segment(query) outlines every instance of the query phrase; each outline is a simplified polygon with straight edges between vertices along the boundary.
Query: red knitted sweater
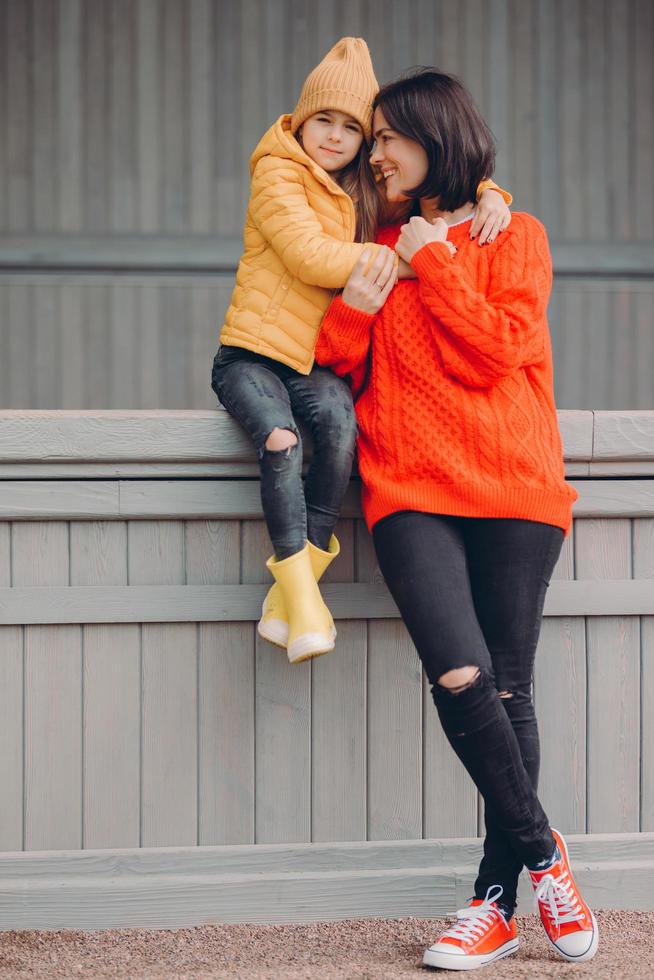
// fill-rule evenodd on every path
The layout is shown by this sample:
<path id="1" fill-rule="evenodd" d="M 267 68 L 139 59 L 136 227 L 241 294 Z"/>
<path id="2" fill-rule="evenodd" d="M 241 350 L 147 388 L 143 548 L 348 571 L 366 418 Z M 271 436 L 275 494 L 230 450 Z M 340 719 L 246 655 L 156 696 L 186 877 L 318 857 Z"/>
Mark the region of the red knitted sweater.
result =
<path id="1" fill-rule="evenodd" d="M 411 263 L 419 278 L 399 281 L 377 316 L 349 308 L 339 296 L 333 301 L 323 321 L 316 349 L 316 360 L 342 376 L 351 376 L 359 426 L 358 457 L 363 486 L 362 504 L 368 528 L 390 513 L 404 509 L 461 516 L 522 518 L 552 524 L 569 531 L 576 491 L 565 482 L 561 443 L 553 394 L 552 355 L 545 311 L 551 287 L 551 261 L 545 229 L 533 216 L 514 212 L 509 228 L 490 245 L 481 246 L 469 239 L 469 221 L 451 227 L 448 237 L 459 250 L 453 258 L 443 243 L 430 244 L 418 250 Z M 401 226 L 383 228 L 376 241 L 394 247 Z"/>

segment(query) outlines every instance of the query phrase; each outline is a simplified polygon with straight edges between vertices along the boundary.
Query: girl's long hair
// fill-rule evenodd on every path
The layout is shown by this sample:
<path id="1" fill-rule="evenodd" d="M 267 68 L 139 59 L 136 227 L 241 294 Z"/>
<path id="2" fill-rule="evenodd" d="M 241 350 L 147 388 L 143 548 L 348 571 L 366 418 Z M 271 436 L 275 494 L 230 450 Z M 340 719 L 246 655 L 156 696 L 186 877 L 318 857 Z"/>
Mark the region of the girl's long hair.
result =
<path id="1" fill-rule="evenodd" d="M 369 150 L 364 139 L 356 157 L 338 176 L 338 184 L 353 201 L 356 215 L 356 224 L 355 241 L 360 242 L 374 242 L 384 209 L 384 199 L 368 159 Z"/>

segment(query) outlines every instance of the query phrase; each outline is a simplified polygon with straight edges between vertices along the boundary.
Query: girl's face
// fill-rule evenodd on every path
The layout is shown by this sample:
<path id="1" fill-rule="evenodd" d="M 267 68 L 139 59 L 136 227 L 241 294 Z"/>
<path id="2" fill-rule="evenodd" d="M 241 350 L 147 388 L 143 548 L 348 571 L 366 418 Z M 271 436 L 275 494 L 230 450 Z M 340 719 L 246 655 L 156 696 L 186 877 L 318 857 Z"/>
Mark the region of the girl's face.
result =
<path id="1" fill-rule="evenodd" d="M 374 112 L 373 121 L 373 131 L 374 145 L 370 160 L 372 165 L 380 168 L 385 182 L 386 196 L 389 201 L 401 201 L 407 199 L 401 190 L 419 186 L 426 178 L 428 170 L 428 160 L 426 152 L 419 143 L 391 129 L 384 116 L 381 108 L 377 107 Z"/>
<path id="2" fill-rule="evenodd" d="M 301 126 L 298 134 L 301 138 L 301 145 L 310 158 L 330 174 L 334 174 L 343 169 L 356 157 L 363 141 L 363 131 L 361 125 L 351 116 L 342 112 L 330 109 L 321 111 L 309 117 Z"/>

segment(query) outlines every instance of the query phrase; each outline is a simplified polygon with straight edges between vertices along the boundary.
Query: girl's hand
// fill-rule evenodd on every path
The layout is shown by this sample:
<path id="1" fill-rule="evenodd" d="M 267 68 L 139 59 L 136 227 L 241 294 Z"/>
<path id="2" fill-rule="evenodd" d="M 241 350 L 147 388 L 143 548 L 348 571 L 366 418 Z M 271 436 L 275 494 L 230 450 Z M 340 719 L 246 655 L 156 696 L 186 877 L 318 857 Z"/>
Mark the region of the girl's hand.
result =
<path id="1" fill-rule="evenodd" d="M 381 309 L 398 278 L 398 266 L 397 257 L 394 251 L 384 246 L 371 264 L 369 250 L 364 251 L 355 266 L 342 293 L 342 300 L 348 306 L 366 313 L 374 315 Z"/>
<path id="2" fill-rule="evenodd" d="M 511 221 L 511 212 L 500 193 L 491 189 L 486 189 L 480 196 L 470 231 L 470 238 L 473 239 L 479 235 L 479 245 L 492 242 L 500 232 L 506 229 Z"/>
<path id="3" fill-rule="evenodd" d="M 455 246 L 447 241 L 448 225 L 442 218 L 436 218 L 432 224 L 420 216 L 413 216 L 408 223 L 402 226 L 401 232 L 395 247 L 401 258 L 410 263 L 416 252 L 429 243 L 440 242 L 446 244 L 451 254 L 456 252 Z"/>

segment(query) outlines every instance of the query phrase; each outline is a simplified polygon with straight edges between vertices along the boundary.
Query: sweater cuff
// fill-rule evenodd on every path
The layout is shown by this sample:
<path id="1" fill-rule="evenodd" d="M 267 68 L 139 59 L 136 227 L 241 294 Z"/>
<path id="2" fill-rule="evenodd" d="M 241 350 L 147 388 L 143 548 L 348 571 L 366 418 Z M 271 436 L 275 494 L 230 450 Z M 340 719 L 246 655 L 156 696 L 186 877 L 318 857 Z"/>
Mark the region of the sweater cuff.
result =
<path id="1" fill-rule="evenodd" d="M 420 279 L 428 280 L 432 278 L 453 265 L 453 257 L 444 242 L 432 242 L 425 245 L 416 252 L 411 260 L 411 264 Z"/>
<path id="2" fill-rule="evenodd" d="M 370 314 L 347 305 L 339 294 L 331 303 L 326 319 L 353 340 L 358 339 L 366 340 L 372 324 L 377 314 Z"/>

